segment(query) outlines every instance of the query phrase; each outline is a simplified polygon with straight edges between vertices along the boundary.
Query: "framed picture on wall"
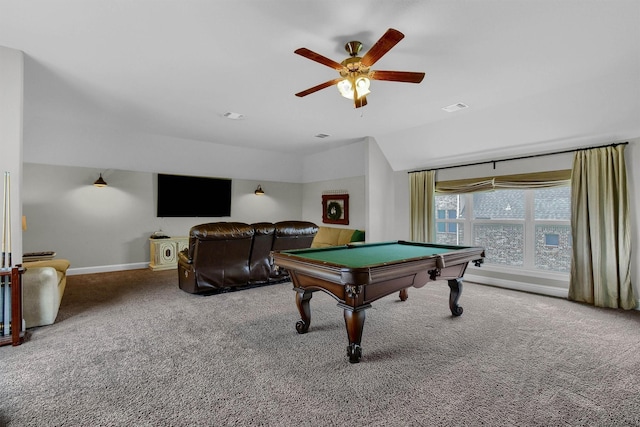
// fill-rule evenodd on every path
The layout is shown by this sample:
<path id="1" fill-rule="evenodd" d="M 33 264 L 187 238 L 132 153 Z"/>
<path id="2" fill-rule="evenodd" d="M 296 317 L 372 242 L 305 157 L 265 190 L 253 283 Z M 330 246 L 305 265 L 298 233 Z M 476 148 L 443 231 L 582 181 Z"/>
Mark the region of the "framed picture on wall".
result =
<path id="1" fill-rule="evenodd" d="M 322 195 L 323 213 L 323 223 L 336 224 L 342 224 L 346 225 L 349 224 L 349 194 L 335 194 L 333 195 Z"/>

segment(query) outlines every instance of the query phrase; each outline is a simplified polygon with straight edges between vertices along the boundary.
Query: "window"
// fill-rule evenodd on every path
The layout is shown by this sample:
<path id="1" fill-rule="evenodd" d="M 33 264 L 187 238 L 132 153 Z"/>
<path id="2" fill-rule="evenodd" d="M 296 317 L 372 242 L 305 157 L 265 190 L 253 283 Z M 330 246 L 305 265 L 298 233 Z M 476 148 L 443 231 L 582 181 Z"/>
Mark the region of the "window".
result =
<path id="1" fill-rule="evenodd" d="M 558 247 L 560 239 L 559 240 L 560 234 L 551 233 L 549 234 L 544 234 L 545 242 L 545 246 Z"/>
<path id="2" fill-rule="evenodd" d="M 509 189 L 463 194 L 450 194 L 436 195 L 435 201 L 437 210 L 436 227 L 436 243 L 479 246 L 485 247 L 485 264 L 516 268 L 569 273 L 571 264 L 570 189 L 569 185 L 560 187 L 537 189 Z"/>
<path id="3" fill-rule="evenodd" d="M 437 218 L 436 222 L 437 240 L 438 243 L 457 245 L 462 245 L 464 240 L 463 214 L 459 195 L 436 196 L 436 206 Z"/>

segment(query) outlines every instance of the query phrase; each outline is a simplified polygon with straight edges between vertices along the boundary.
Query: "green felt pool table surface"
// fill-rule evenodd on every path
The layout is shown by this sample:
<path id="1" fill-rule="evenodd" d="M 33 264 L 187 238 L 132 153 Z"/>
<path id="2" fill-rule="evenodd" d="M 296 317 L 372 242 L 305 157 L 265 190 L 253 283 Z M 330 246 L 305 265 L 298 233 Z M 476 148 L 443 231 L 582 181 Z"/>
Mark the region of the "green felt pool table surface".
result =
<path id="1" fill-rule="evenodd" d="M 412 259 L 433 257 L 438 255 L 469 248 L 462 246 L 440 245 L 400 241 L 363 244 L 352 244 L 325 248 L 309 249 L 301 249 L 281 252 L 285 254 L 294 255 L 302 259 L 312 260 L 328 264 L 350 268 L 370 267 L 392 263 L 404 262 Z"/>

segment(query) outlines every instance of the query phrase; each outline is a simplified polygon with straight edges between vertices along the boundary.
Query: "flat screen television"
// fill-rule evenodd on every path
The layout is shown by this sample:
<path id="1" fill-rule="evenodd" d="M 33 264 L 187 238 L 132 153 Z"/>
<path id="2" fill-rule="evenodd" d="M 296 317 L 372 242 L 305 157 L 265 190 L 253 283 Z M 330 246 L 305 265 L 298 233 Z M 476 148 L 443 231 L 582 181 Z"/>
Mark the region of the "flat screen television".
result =
<path id="1" fill-rule="evenodd" d="M 225 217 L 231 215 L 231 180 L 227 179 L 163 174 L 158 174 L 157 181 L 157 217 Z"/>

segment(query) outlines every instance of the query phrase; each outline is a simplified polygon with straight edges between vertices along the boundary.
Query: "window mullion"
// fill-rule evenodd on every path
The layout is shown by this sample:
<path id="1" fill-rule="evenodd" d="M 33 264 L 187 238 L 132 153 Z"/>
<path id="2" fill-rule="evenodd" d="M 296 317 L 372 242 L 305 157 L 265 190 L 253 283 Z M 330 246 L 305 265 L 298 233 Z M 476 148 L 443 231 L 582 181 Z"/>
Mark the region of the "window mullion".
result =
<path id="1" fill-rule="evenodd" d="M 525 230 L 524 253 L 524 268 L 529 269 L 535 269 L 535 235 L 534 200 L 534 190 L 525 190 L 525 219 L 524 224 Z"/>
<path id="2" fill-rule="evenodd" d="M 473 197 L 471 193 L 467 193 L 462 196 L 465 197 L 466 208 L 465 211 L 466 211 L 464 224 L 464 228 L 465 244 L 469 246 L 474 246 L 473 223 L 473 208 L 474 210 L 473 201 Z"/>

